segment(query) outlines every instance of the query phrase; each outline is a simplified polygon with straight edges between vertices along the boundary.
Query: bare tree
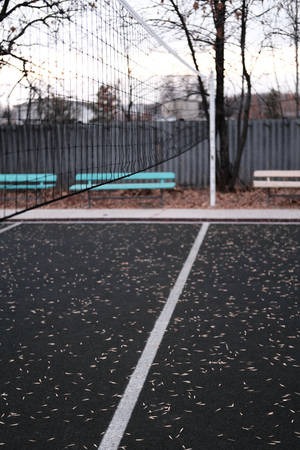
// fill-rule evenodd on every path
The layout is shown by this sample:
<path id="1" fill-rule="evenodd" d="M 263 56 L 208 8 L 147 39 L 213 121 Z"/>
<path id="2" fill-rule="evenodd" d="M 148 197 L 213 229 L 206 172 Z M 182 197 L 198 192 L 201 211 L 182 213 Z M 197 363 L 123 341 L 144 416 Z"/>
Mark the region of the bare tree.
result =
<path id="1" fill-rule="evenodd" d="M 153 0 L 153 4 L 155 8 L 162 9 L 163 13 L 159 18 L 149 19 L 150 22 L 161 29 L 164 28 L 167 32 L 171 32 L 176 38 L 184 39 L 186 41 L 195 69 L 201 73 L 201 69 L 197 57 L 197 45 L 205 43 L 206 45 L 213 46 L 213 34 L 208 37 L 207 35 L 208 31 L 203 24 L 197 25 L 193 21 L 194 14 L 198 4 L 198 2 L 179 0 L 167 0 L 163 1 Z M 208 123 L 209 121 L 209 112 L 208 95 L 203 78 L 203 77 L 197 75 L 198 91 L 202 98 L 202 103 L 203 113 Z"/>
<path id="2" fill-rule="evenodd" d="M 225 95 L 224 91 L 225 71 L 225 26 L 227 19 L 227 4 L 226 0 L 214 0 L 208 4 L 210 4 L 215 30 L 215 41 L 214 45 L 215 49 L 216 90 L 216 128 L 220 141 L 219 157 L 217 160 L 218 171 L 217 176 L 217 180 L 219 187 L 222 191 L 226 190 L 230 183 L 232 187 L 229 151 L 228 136 L 225 112 Z"/>
<path id="3" fill-rule="evenodd" d="M 120 99 L 118 95 L 118 89 L 111 85 L 106 84 L 102 84 L 99 89 L 97 93 L 97 98 L 96 102 L 91 105 L 91 108 L 94 114 L 92 122 L 111 121 L 116 119 L 118 111 L 120 110 Z"/>
<path id="4" fill-rule="evenodd" d="M 284 117 L 282 116 L 281 105 L 281 94 L 280 92 L 275 90 L 276 89 L 271 89 L 270 91 L 262 96 L 264 101 L 264 116 L 265 118 L 274 119 L 278 119 Z"/>
<path id="5" fill-rule="evenodd" d="M 246 0 L 242 0 L 241 8 L 236 12 L 240 20 L 240 45 L 242 69 L 242 83 L 240 100 L 237 121 L 237 154 L 233 166 L 230 184 L 230 190 L 233 190 L 236 181 L 238 177 L 243 151 L 245 147 L 248 131 L 249 116 L 251 101 L 251 93 L 252 87 L 250 74 L 246 65 L 246 41 L 247 25 L 249 10 L 249 2 Z"/>
<path id="6" fill-rule="evenodd" d="M 279 20 L 270 33 L 271 36 L 276 37 L 281 37 L 285 40 L 288 39 L 293 43 L 295 59 L 294 58 L 295 65 L 295 93 L 296 113 L 296 117 L 300 117 L 300 92 L 299 55 L 300 29 L 300 0 L 280 0 L 277 5 L 277 15 Z"/>
<path id="7" fill-rule="evenodd" d="M 10 108 L 8 107 L 7 107 L 2 110 L 0 116 L 1 114 L 1 118 L 5 119 L 9 125 L 11 122 L 12 112 Z"/>
<path id="8" fill-rule="evenodd" d="M 76 113 L 75 108 L 72 102 L 56 96 L 52 95 L 46 98 L 39 98 L 37 105 L 37 111 L 40 122 L 55 123 L 70 123 L 76 121 Z"/>
<path id="9" fill-rule="evenodd" d="M 92 6 L 81 0 L 23 0 L 19 1 L 11 0 L 2 0 L 0 3 L 0 70 L 7 66 L 13 70 L 14 75 L 19 74 L 17 82 L 11 86 L 6 94 L 8 108 L 12 93 L 17 87 L 22 85 L 24 89 L 29 89 L 30 93 L 29 97 L 28 112 L 30 108 L 31 101 L 36 95 L 35 89 L 36 67 L 30 55 L 30 49 L 39 44 L 39 34 L 38 30 L 45 30 L 49 35 L 54 37 L 61 24 L 67 21 L 71 21 L 74 16 L 78 11 Z"/>
<path id="10" fill-rule="evenodd" d="M 7 63 L 7 56 L 26 62 L 26 60 L 16 52 L 17 47 L 22 44 L 22 38 L 27 35 L 34 25 L 39 24 L 49 27 L 54 23 L 60 23 L 63 21 L 71 19 L 73 13 L 78 10 L 81 0 L 58 0 L 54 1 L 44 0 L 27 0 L 16 2 L 12 0 L 2 0 L 0 7 L 0 19 L 1 31 L 0 54 L 0 68 Z"/>
<path id="11" fill-rule="evenodd" d="M 249 14 L 250 10 L 255 4 L 262 5 L 261 0 L 192 0 L 188 2 L 183 0 L 153 0 L 155 6 L 165 12 L 151 22 L 177 37 L 185 39 L 195 68 L 201 73 L 201 65 L 199 61 L 199 50 L 205 50 L 213 52 L 215 61 L 216 81 L 216 131 L 219 138 L 219 143 L 217 155 L 217 181 L 219 189 L 223 191 L 233 190 L 238 177 L 241 159 L 246 144 L 251 95 L 251 75 L 246 65 L 247 37 L 248 22 L 255 19 L 255 13 Z M 238 151 L 234 161 L 230 161 L 226 117 L 228 110 L 226 103 L 225 86 L 225 68 L 226 64 L 225 49 L 229 45 L 240 48 L 241 60 L 241 95 L 237 97 L 240 101 L 238 109 Z M 207 121 L 209 116 L 207 93 L 202 77 L 198 75 L 198 91 L 202 98 L 202 105 Z"/>

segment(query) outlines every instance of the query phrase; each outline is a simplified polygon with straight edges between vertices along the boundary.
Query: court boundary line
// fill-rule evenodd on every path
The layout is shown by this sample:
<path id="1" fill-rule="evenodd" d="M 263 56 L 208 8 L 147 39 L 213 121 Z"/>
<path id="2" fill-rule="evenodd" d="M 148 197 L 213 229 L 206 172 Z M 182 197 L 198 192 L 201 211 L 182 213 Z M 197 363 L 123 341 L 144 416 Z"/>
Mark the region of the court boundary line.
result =
<path id="1" fill-rule="evenodd" d="M 11 224 L 5 228 L 4 229 L 0 229 L 0 234 L 6 232 L 4 231 L 9 231 L 9 230 L 14 228 L 22 224 L 20 223 L 22 222 L 17 222 L 19 223 L 15 223 Z"/>
<path id="2" fill-rule="evenodd" d="M 205 223 L 259 223 L 300 223 L 300 219 L 298 218 L 250 218 L 224 218 L 220 219 L 207 217 L 191 218 L 183 219 L 185 218 L 131 218 L 105 218 L 92 218 L 88 219 L 80 218 L 72 218 L 68 219 L 52 218 L 44 219 L 40 218 L 34 219 L 18 219 L 18 223 L 39 223 L 43 222 L 48 223 L 64 223 L 68 222 L 71 223 L 80 222 L 93 223 L 91 222 L 112 223 L 116 222 L 119 223 L 123 222 L 126 223 L 145 223 L 149 222 L 156 223 L 192 223 L 196 224 Z M 14 221 L 14 218 L 9 221 Z"/>
<path id="3" fill-rule="evenodd" d="M 76 220 L 72 219 L 73 220 L 43 220 L 21 221 L 18 223 L 23 225 L 30 224 L 66 224 L 64 225 L 73 224 L 168 224 L 195 225 L 200 225 L 204 223 L 208 223 L 211 225 L 216 225 L 220 224 L 227 225 L 281 225 L 299 225 L 300 221 L 291 220 L 283 221 L 272 220 L 256 221 L 235 221 L 237 220 L 229 221 L 210 221 L 212 220 L 207 221 L 199 219 L 198 221 L 183 221 L 169 219 L 167 220 L 124 220 L 79 220 L 81 219 Z"/>
<path id="4" fill-rule="evenodd" d="M 122 397 L 97 450 L 117 450 L 126 430 L 129 421 L 145 382 L 166 330 L 173 314 L 178 301 L 205 237 L 210 224 L 205 222 L 201 227 L 185 262 L 182 268 L 163 308 L 152 330 L 142 353 L 132 374 Z"/>

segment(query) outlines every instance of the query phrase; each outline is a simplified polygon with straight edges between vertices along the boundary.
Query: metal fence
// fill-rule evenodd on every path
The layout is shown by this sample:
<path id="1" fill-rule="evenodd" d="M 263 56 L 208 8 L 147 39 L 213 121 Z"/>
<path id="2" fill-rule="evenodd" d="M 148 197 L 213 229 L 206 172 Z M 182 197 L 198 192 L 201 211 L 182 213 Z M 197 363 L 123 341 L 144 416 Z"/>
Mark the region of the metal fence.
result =
<path id="1" fill-rule="evenodd" d="M 30 131 L 31 149 L 23 158 L 22 152 L 16 150 L 22 148 L 22 142 L 28 141 L 27 130 L 25 126 L 8 127 L 4 126 L 0 127 L 0 172 L 21 173 L 37 172 L 46 168 L 55 173 L 65 174 L 66 182 L 71 183 L 76 171 L 83 171 L 89 168 L 97 168 L 101 150 L 101 145 L 96 146 L 99 150 L 95 152 L 94 142 L 103 142 L 103 130 L 90 125 L 81 125 L 80 130 L 77 125 L 68 125 L 57 125 L 52 128 L 35 127 L 35 131 Z M 254 120 L 250 121 L 247 141 L 241 164 L 240 177 L 245 183 L 251 183 L 254 169 L 300 169 L 300 120 L 294 119 L 287 120 Z M 209 185 L 209 148 L 205 133 L 203 122 L 182 123 L 178 122 L 158 122 L 155 126 L 159 132 L 160 140 L 164 140 L 166 146 L 171 136 L 176 137 L 176 145 L 180 152 L 180 146 L 187 146 L 193 142 L 201 140 L 199 144 L 180 156 L 172 159 L 158 166 L 154 170 L 176 172 L 177 185 L 193 187 L 204 187 Z M 229 145 L 232 160 L 236 152 L 237 134 L 237 125 L 235 121 L 228 121 Z M 114 133 L 112 139 L 117 140 L 110 142 L 111 148 L 115 148 L 120 139 L 124 141 L 124 137 Z M 131 143 L 127 145 L 132 147 L 133 139 L 137 141 L 134 147 L 138 153 L 138 136 L 131 138 Z M 185 129 L 184 133 L 179 133 L 180 129 Z M 84 148 L 84 152 L 78 150 Z M 127 137 L 131 135 L 126 133 Z"/>
<path id="2" fill-rule="evenodd" d="M 134 173 L 154 166 L 184 152 L 207 139 L 208 130 L 205 122 L 155 122 L 147 121 L 141 122 L 107 121 L 96 123 L 83 124 L 79 123 L 63 123 L 55 124 L 47 123 L 4 126 L 0 127 L 0 173 L 16 173 L 20 174 L 29 173 L 52 173 L 58 176 L 58 185 L 66 189 L 74 183 L 76 174 L 85 173 Z"/>
<path id="3" fill-rule="evenodd" d="M 240 176 L 244 183 L 251 184 L 254 170 L 292 170 L 300 170 L 300 119 L 286 119 L 284 120 L 250 120 L 247 140 L 241 163 Z M 204 187 L 209 185 L 209 150 L 208 141 L 205 142 L 186 153 L 174 159 L 160 165 L 159 170 L 175 171 L 176 175 L 177 183 L 182 186 L 197 187 Z M 237 122 L 231 119 L 228 123 L 229 146 L 231 161 L 236 153 L 237 141 Z"/>

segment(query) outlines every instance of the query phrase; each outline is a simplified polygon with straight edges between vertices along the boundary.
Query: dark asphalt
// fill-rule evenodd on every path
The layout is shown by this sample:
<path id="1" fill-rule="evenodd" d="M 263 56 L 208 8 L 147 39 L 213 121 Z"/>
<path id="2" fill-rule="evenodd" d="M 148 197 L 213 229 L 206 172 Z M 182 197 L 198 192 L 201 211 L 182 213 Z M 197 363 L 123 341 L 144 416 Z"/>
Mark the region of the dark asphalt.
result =
<path id="1" fill-rule="evenodd" d="M 35 225 L 25 224 L 0 235 L 1 249 L 1 307 L 0 326 L 2 331 L 0 360 L 1 368 L 1 396 L 0 439 L 1 447 L 13 450 L 38 449 L 49 450 L 97 448 L 132 371 L 144 347 L 147 338 L 189 251 L 200 226 L 168 225 L 119 225 L 115 224 L 71 225 L 59 224 Z"/>
<path id="2" fill-rule="evenodd" d="M 0 235 L 1 273 L 0 310 L 1 346 L 0 448 L 12 450 L 34 449 L 49 450 L 97 448 L 156 320 L 183 265 L 199 229 L 199 225 L 157 224 L 24 224 Z M 300 227 L 296 225 L 211 225 L 146 382 L 120 447 L 129 450 L 219 449 L 238 450 L 277 448 L 291 450 L 299 447 L 299 427 L 296 422 L 300 391 L 299 378 Z"/>
<path id="3" fill-rule="evenodd" d="M 122 442 L 120 448 L 153 450 L 182 449 L 204 450 L 215 449 L 267 449 L 273 446 L 281 449 L 292 450 L 299 448 L 300 427 L 296 423 L 300 405 L 299 346 L 300 240 L 300 226 L 254 225 L 211 225 L 206 238 L 152 368 Z"/>
<path id="4" fill-rule="evenodd" d="M 8 222 L 0 222 L 0 230 L 7 228 L 12 224 Z"/>

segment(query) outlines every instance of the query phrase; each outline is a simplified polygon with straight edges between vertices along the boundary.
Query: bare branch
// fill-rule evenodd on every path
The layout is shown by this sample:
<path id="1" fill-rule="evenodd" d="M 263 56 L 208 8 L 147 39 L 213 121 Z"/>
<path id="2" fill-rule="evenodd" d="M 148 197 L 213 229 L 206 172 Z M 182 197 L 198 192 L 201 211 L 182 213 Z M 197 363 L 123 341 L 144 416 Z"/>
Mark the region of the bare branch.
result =
<path id="1" fill-rule="evenodd" d="M 0 22 L 2 21 L 6 14 L 7 10 L 10 0 L 4 0 L 4 2 L 0 12 Z"/>

